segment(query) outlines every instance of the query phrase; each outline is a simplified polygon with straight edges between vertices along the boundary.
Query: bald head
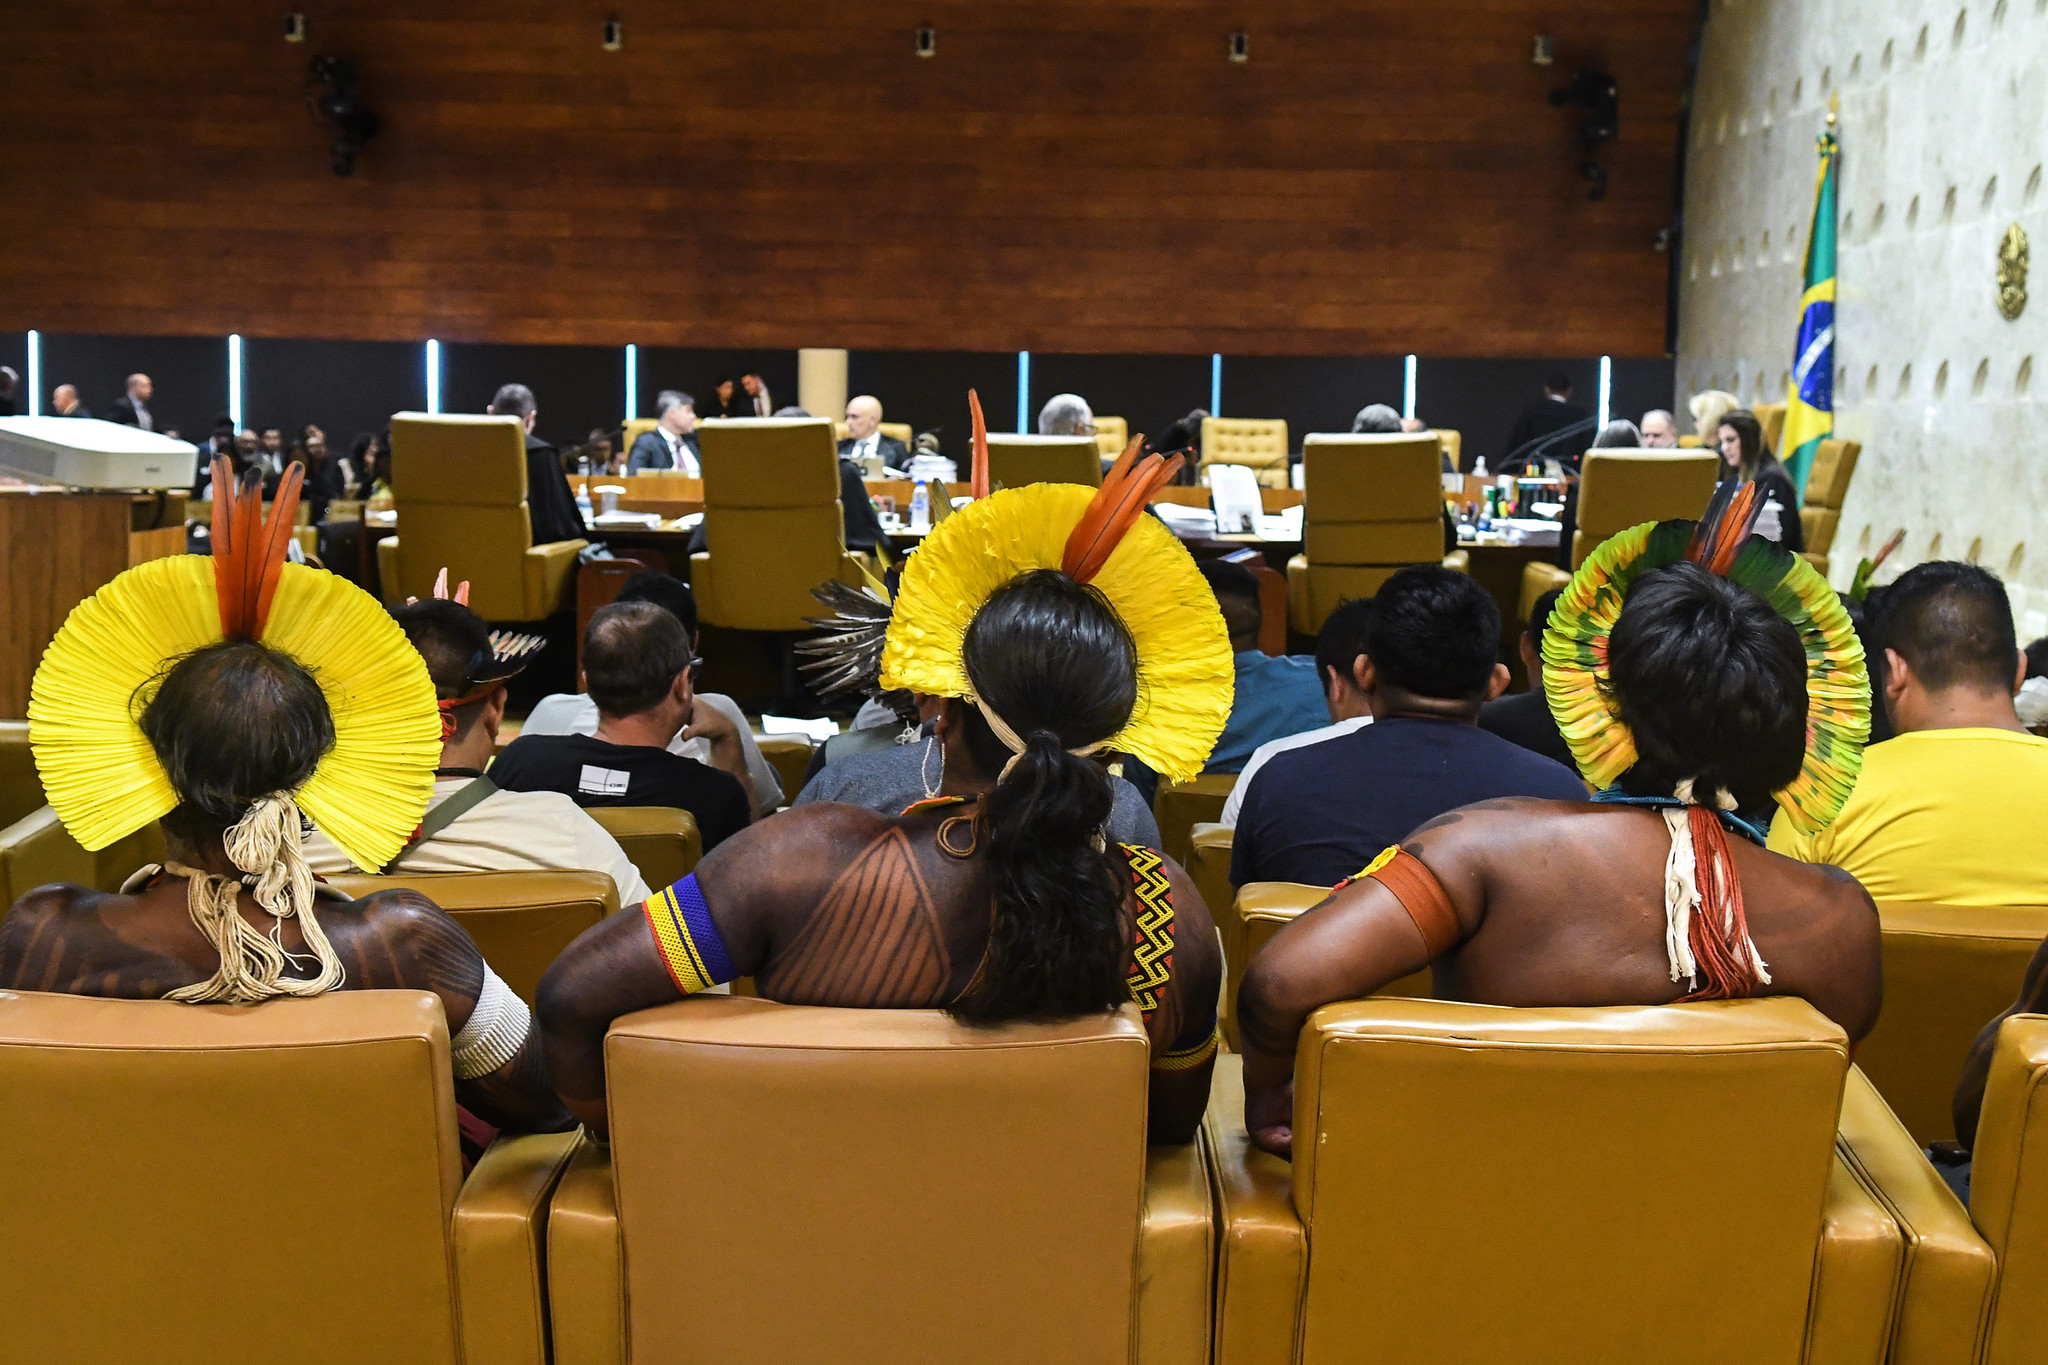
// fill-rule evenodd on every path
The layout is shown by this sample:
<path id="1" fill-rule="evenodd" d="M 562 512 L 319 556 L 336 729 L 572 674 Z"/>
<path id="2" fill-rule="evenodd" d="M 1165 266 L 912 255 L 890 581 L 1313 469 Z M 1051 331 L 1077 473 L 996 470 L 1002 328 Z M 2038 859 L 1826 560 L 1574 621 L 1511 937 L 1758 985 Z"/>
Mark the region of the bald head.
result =
<path id="1" fill-rule="evenodd" d="M 850 440 L 859 441 L 874 433 L 878 428 L 883 416 L 883 407 L 874 396 L 862 395 L 849 400 L 846 410 L 847 433 Z"/>
<path id="2" fill-rule="evenodd" d="M 146 402 L 153 395 L 153 385 L 149 375 L 137 373 L 129 376 L 126 382 L 126 390 L 131 399 Z"/>
<path id="3" fill-rule="evenodd" d="M 1639 426 L 1642 442 L 1645 448 L 1675 448 L 1678 442 L 1678 433 L 1672 412 L 1661 409 L 1654 409 L 1645 413 Z"/>

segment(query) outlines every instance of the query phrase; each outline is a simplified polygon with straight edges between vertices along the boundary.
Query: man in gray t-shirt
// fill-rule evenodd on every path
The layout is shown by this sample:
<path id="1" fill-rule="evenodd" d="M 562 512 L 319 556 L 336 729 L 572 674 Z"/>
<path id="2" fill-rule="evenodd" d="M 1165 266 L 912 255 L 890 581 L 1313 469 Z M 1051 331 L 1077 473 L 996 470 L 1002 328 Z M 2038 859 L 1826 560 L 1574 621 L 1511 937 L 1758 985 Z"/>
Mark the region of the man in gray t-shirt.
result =
<path id="1" fill-rule="evenodd" d="M 820 801 L 852 804 L 894 817 L 927 795 L 921 761 L 927 757 L 928 741 L 921 741 L 861 754 L 828 765 L 805 785 L 792 804 L 797 805 Z M 1113 807 L 1105 830 L 1108 840 L 1159 849 L 1160 835 L 1155 819 L 1136 789 L 1121 777 L 1112 777 Z M 931 770 L 938 771 L 937 757 L 931 756 Z"/>

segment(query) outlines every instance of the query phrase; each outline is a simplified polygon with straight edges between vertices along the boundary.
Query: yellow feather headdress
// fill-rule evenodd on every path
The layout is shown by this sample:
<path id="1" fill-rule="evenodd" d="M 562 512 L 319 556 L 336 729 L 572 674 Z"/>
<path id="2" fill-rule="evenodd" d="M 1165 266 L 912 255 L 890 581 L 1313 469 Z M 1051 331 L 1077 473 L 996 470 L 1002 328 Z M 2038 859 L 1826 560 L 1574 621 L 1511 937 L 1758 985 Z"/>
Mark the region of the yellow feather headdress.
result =
<path id="1" fill-rule="evenodd" d="M 961 654 L 967 629 L 993 591 L 1026 571 L 1057 569 L 1100 590 L 1133 636 L 1138 652 L 1138 700 L 1127 725 L 1101 746 L 1130 754 L 1172 780 L 1185 781 L 1200 772 L 1231 711 L 1234 673 L 1228 634 L 1212 594 L 1187 551 L 1162 524 L 1142 516 L 1149 497 L 1179 468 L 1180 458 L 1140 457 L 1135 439 L 1097 489 L 1065 484 L 1038 484 L 986 494 L 986 443 L 978 402 L 969 394 L 975 432 L 974 485 L 985 494 L 935 527 L 904 568 L 880 660 L 880 685 L 950 698 L 974 695 Z"/>

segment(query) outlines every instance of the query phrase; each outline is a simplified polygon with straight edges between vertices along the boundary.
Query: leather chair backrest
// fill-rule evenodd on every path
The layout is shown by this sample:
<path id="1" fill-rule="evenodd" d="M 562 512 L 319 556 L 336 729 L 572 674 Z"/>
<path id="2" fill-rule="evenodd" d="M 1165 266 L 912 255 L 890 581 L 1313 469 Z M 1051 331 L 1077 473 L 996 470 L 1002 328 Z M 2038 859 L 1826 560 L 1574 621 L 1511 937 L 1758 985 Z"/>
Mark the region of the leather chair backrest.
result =
<path id="1" fill-rule="evenodd" d="M 1645 521 L 1698 518 L 1708 506 L 1718 474 L 1719 456 L 1711 453 L 1687 454 L 1593 450 L 1584 455 L 1578 498 L 1578 520 L 1573 552 L 1574 567 L 1609 537 Z"/>
<path id="2" fill-rule="evenodd" d="M 449 1218 L 462 1179 L 445 1018 L 435 996 L 409 991 L 347 991 L 241 1009 L 0 991 L 0 1209 L 0 1308 L 8 1360 L 206 1362 L 278 1360 L 327 1365 L 373 1360 L 401 1365 L 462 1365 Z"/>
<path id="3" fill-rule="evenodd" d="M 1831 549 L 1839 525 L 1841 514 L 1839 509 L 1825 506 L 1811 505 L 1799 509 L 1806 554 L 1825 556 Z"/>
<path id="4" fill-rule="evenodd" d="M 659 429 L 659 418 L 632 418 L 623 422 L 620 440 L 619 453 L 629 454 L 633 446 L 641 435 Z"/>
<path id="5" fill-rule="evenodd" d="M 1434 432 L 1385 434 L 1312 433 L 1303 438 L 1305 554 L 1310 566 L 1433 563 L 1443 558 L 1441 446 Z"/>
<path id="6" fill-rule="evenodd" d="M 818 611 L 810 590 L 818 583 L 843 576 L 845 553 L 839 465 L 830 422 L 822 418 L 708 419 L 698 427 L 702 463 L 708 574 L 699 574 L 700 561 L 693 561 L 692 578 L 706 623 L 748 629 L 800 629 L 803 618 Z"/>
<path id="7" fill-rule="evenodd" d="M 1161 850 L 1184 865 L 1188 862 L 1190 837 L 1194 824 L 1217 821 L 1239 778 L 1236 773 L 1203 773 L 1183 784 L 1160 778 L 1155 790 L 1154 815 L 1161 832 Z"/>
<path id="8" fill-rule="evenodd" d="M 785 1364 L 953 1359 L 1000 1365 L 1129 1359 L 1136 1245 L 1145 1179 L 1148 1045 L 1133 1009 L 1060 1024 L 969 1028 L 936 1011 L 828 1009 L 703 996 L 615 1021 L 605 1043 L 613 1161 L 625 1253 L 630 1357 L 638 1365 L 701 1360 L 706 1343 L 746 1343 L 744 1355 Z"/>
<path id="9" fill-rule="evenodd" d="M 1094 418 L 1094 434 L 1100 456 L 1113 458 L 1120 455 L 1129 441 L 1128 423 L 1125 417 L 1097 414 Z"/>
<path id="10" fill-rule="evenodd" d="M 1781 440 L 1787 409 L 1787 403 L 1756 404 L 1752 410 L 1758 421 L 1766 442 L 1771 449 L 1782 457 Z"/>
<path id="11" fill-rule="evenodd" d="M 674 807 L 643 807 L 611 806 L 588 808 L 588 812 L 619 844 L 651 890 L 666 887 L 691 873 L 703 854 L 701 834 L 693 813 Z"/>
<path id="12" fill-rule="evenodd" d="M 1374 1358 L 1422 1363 L 1472 1360 L 1507 1342 L 1517 1362 L 1800 1360 L 1848 1054 L 1846 1035 L 1803 1001 L 1784 998 L 1637 1008 L 1510 1008 L 1377 998 L 1328 1006 L 1312 1016 L 1299 1048 L 1295 1086 L 1293 1196 L 1311 1245 L 1298 1358 L 1307 1365 L 1357 1358 L 1358 1343 L 1372 1342 Z"/>
<path id="13" fill-rule="evenodd" d="M 1983 1025 L 2012 1005 L 2033 955 L 2048 933 L 2048 907 L 1975 907 L 1885 902 L 1877 907 L 1882 929 L 1883 1009 L 1874 1030 L 1859 1044 L 1857 1062 L 1901 1121 L 1921 1145 L 1953 1138 L 1952 1099 L 1967 1057 Z"/>
<path id="14" fill-rule="evenodd" d="M 44 805 L 46 798 L 32 755 L 29 742 L 29 726 L 26 720 L 0 721 L 0 827 L 8 826 Z"/>
<path id="15" fill-rule="evenodd" d="M 1448 460 L 1450 469 L 1456 471 L 1462 469 L 1462 433 L 1456 430 L 1437 428 L 1432 431 L 1438 439 L 1441 453 Z"/>
<path id="16" fill-rule="evenodd" d="M 763 757 L 776 772 L 786 804 L 792 803 L 804 784 L 804 778 L 815 755 L 815 747 L 806 736 L 799 734 L 764 734 L 757 737 L 756 743 Z"/>
<path id="17" fill-rule="evenodd" d="M 520 419 L 508 416 L 402 412 L 391 418 L 392 492 L 399 519 L 398 584 L 385 584 L 385 600 L 402 601 L 408 596 L 427 598 L 440 569 L 447 568 L 451 585 L 466 579 L 471 583 L 470 605 L 486 620 L 518 620 L 526 618 L 524 554 L 533 544 L 529 514 L 524 428 Z"/>
<path id="18" fill-rule="evenodd" d="M 1818 443 L 1812 464 L 1809 468 L 1804 498 L 1804 508 L 1841 509 L 1860 457 L 1861 443 L 1839 438 L 1827 438 Z"/>
<path id="19" fill-rule="evenodd" d="M 167 854 L 161 828 L 154 822 L 100 850 L 86 851 L 64 827 L 52 808 L 44 805 L 0 831 L 0 896 L 7 907 L 36 887 L 62 882 L 105 892 L 116 892 L 129 875 L 149 863 L 161 863 Z"/>
<path id="20" fill-rule="evenodd" d="M 1224 463 L 1244 465 L 1256 470 L 1285 469 L 1288 464 L 1289 447 L 1287 422 L 1280 419 L 1240 419 L 1210 417 L 1203 419 L 1200 437 L 1201 465 Z"/>
<path id="21" fill-rule="evenodd" d="M 1041 482 L 1081 484 L 1091 486 L 1100 485 L 1102 453 L 1094 436 L 1046 436 L 1023 434 L 990 433 L 988 437 L 991 485 L 1014 489 Z"/>
<path id="22" fill-rule="evenodd" d="M 1973 1155 L 1969 1204 L 1973 1222 L 1997 1256 L 1999 1280 L 1983 1365 L 2018 1365 L 2039 1360 L 2043 1342 L 2048 1340 L 2048 1015 L 2018 1015 L 2002 1024 L 1994 1049 Z"/>
<path id="23" fill-rule="evenodd" d="M 451 915 L 473 939 L 484 958 L 514 992 L 531 1005 L 540 976 L 568 944 L 588 928 L 620 909 L 620 894 L 607 873 L 591 871 L 516 871 L 409 875 L 402 872 L 388 877 L 359 874 L 332 875 L 327 879 L 348 896 L 359 898 L 396 887 L 415 889 Z"/>

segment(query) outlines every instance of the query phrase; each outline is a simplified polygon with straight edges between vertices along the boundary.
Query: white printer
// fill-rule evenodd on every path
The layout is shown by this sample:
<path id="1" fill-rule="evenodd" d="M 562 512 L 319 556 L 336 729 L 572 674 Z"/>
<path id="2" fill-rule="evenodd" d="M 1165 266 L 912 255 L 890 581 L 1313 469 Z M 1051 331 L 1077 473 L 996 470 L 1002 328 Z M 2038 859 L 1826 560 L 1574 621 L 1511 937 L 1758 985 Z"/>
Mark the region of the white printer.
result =
<path id="1" fill-rule="evenodd" d="M 44 416 L 0 418 L 0 471 L 10 471 L 34 479 L 81 488 L 190 490 L 198 468 L 198 449 L 190 443 L 104 420 Z"/>

